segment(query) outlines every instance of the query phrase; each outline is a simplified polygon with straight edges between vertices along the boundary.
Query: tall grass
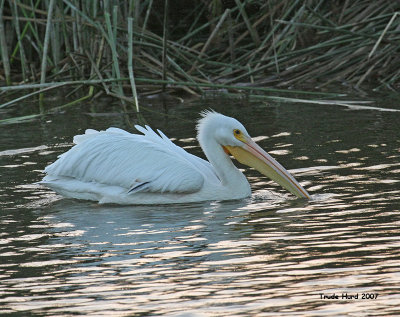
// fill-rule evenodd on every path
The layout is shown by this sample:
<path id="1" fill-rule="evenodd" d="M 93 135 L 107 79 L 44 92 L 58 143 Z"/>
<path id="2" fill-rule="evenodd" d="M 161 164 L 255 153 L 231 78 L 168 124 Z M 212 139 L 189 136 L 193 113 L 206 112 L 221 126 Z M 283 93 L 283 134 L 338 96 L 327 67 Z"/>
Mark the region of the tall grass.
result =
<path id="1" fill-rule="evenodd" d="M 366 87 L 396 90 L 400 89 L 400 2 L 389 0 L 366 1 L 362 0 L 332 2 L 325 0 L 235 0 L 229 1 L 215 0 L 190 2 L 177 0 L 132 0 L 128 1 L 84 0 L 0 0 L 0 78 L 2 91 L 21 89 L 48 89 L 62 85 L 84 89 L 86 98 L 92 98 L 102 92 L 120 99 L 139 111 L 138 95 L 180 90 L 190 94 L 201 94 L 208 89 L 225 89 L 233 93 L 246 90 L 248 94 L 267 95 L 285 95 L 308 93 L 310 88 L 320 90 L 332 83 L 339 83 L 362 90 Z"/>

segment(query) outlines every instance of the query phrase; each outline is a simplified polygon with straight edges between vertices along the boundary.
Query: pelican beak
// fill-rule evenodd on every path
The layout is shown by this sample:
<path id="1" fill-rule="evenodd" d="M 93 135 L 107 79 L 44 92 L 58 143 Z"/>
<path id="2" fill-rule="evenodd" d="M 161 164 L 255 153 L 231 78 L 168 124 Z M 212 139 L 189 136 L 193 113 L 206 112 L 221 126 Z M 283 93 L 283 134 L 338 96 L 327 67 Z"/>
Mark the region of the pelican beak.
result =
<path id="1" fill-rule="evenodd" d="M 299 198 L 303 198 L 310 199 L 310 195 L 308 193 L 295 179 L 287 170 L 266 152 L 249 137 L 243 135 L 240 140 L 245 144 L 242 146 L 224 146 L 224 150 L 230 153 L 241 163 L 254 168 L 262 174 L 268 177 L 286 189 Z"/>

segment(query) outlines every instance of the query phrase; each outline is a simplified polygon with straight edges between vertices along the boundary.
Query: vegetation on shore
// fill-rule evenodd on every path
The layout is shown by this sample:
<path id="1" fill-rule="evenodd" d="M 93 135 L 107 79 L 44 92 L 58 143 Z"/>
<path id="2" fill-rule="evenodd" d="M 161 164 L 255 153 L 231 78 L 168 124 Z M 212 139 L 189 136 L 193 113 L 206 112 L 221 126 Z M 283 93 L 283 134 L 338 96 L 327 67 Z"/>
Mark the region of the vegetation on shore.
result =
<path id="1" fill-rule="evenodd" d="M 362 90 L 364 86 L 397 91 L 400 87 L 400 2 L 385 0 L 370 1 L 282 0 L 204 0 L 200 1 L 168 0 L 89 0 L 0 0 L 0 94 L 22 90 L 25 95 L 2 103 L 0 107 L 7 106 L 25 97 L 40 95 L 49 90 L 60 87 L 70 87 L 70 93 L 80 90 L 81 95 L 75 103 L 104 93 L 120 99 L 124 106 L 131 106 L 138 112 L 138 95 L 178 91 L 197 96 L 210 89 L 222 89 L 231 93 L 244 92 L 266 98 L 280 95 L 290 98 L 291 94 L 311 93 L 303 87 L 311 87 L 323 97 L 322 91 L 332 83 L 339 83 Z"/>

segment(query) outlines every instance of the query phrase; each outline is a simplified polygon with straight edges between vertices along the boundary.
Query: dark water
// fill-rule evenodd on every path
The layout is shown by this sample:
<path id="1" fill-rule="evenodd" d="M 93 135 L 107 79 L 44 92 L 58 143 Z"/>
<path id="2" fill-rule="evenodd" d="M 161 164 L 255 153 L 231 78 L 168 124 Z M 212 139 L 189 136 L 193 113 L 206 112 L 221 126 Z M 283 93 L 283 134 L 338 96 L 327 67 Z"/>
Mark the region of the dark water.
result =
<path id="1" fill-rule="evenodd" d="M 0 126 L 0 315 L 39 316 L 81 315 L 94 316 L 143 316 L 150 315 L 187 316 L 394 316 L 400 314 L 400 111 L 383 111 L 380 107 L 400 109 L 399 104 L 394 98 L 375 101 L 373 110 L 353 109 L 342 106 L 249 102 L 217 98 L 180 103 L 174 100 L 167 101 L 167 110 L 156 100 L 142 101 L 154 112 L 144 112 L 144 117 L 152 126 L 160 129 L 194 154 L 202 155 L 194 136 L 194 123 L 199 110 L 210 107 L 239 119 L 258 143 L 294 174 L 315 199 L 310 202 L 298 201 L 252 170 L 245 170 L 254 191 L 252 198 L 239 201 L 215 202 L 170 206 L 110 206 L 61 198 L 50 191 L 33 184 L 41 179 L 43 168 L 71 146 L 72 137 L 88 128 L 103 129 L 112 125 L 132 130 L 126 117 L 120 114 L 120 105 L 105 103 L 83 105 L 79 112 L 75 109 L 34 121 Z M 16 108 L 19 112 L 32 105 L 26 104 Z M 337 298 L 323 298 L 335 294 Z"/>

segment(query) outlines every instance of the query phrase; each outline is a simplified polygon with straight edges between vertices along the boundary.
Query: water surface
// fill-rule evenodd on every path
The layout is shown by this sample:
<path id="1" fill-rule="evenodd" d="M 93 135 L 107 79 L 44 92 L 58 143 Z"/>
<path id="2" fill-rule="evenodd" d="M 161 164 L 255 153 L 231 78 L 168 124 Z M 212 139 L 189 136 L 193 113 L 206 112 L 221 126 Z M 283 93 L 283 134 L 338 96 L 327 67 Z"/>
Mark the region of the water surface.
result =
<path id="1" fill-rule="evenodd" d="M 382 111 L 379 107 L 400 109 L 396 102 L 377 99 L 372 110 L 322 105 L 248 102 L 216 98 L 179 103 L 171 99 L 165 106 L 157 100 L 143 101 L 152 112 L 143 112 L 148 123 L 162 130 L 177 143 L 196 155 L 203 155 L 194 137 L 194 123 L 200 110 L 211 107 L 240 120 L 252 136 L 284 166 L 292 171 L 314 198 L 311 202 L 295 199 L 256 172 L 242 166 L 253 188 L 253 196 L 245 200 L 162 206 L 112 206 L 63 198 L 35 184 L 44 175 L 40 172 L 61 153 L 70 148 L 72 137 L 88 128 L 103 129 L 113 125 L 133 131 L 134 117 L 121 115 L 119 104 L 102 103 L 85 105 L 34 121 L 0 126 L 0 205 L 0 314 L 25 315 L 145 316 L 149 315 L 194 316 L 390 316 L 400 314 L 400 177 L 400 111 Z M 334 294 L 339 298 L 329 299 Z"/>

